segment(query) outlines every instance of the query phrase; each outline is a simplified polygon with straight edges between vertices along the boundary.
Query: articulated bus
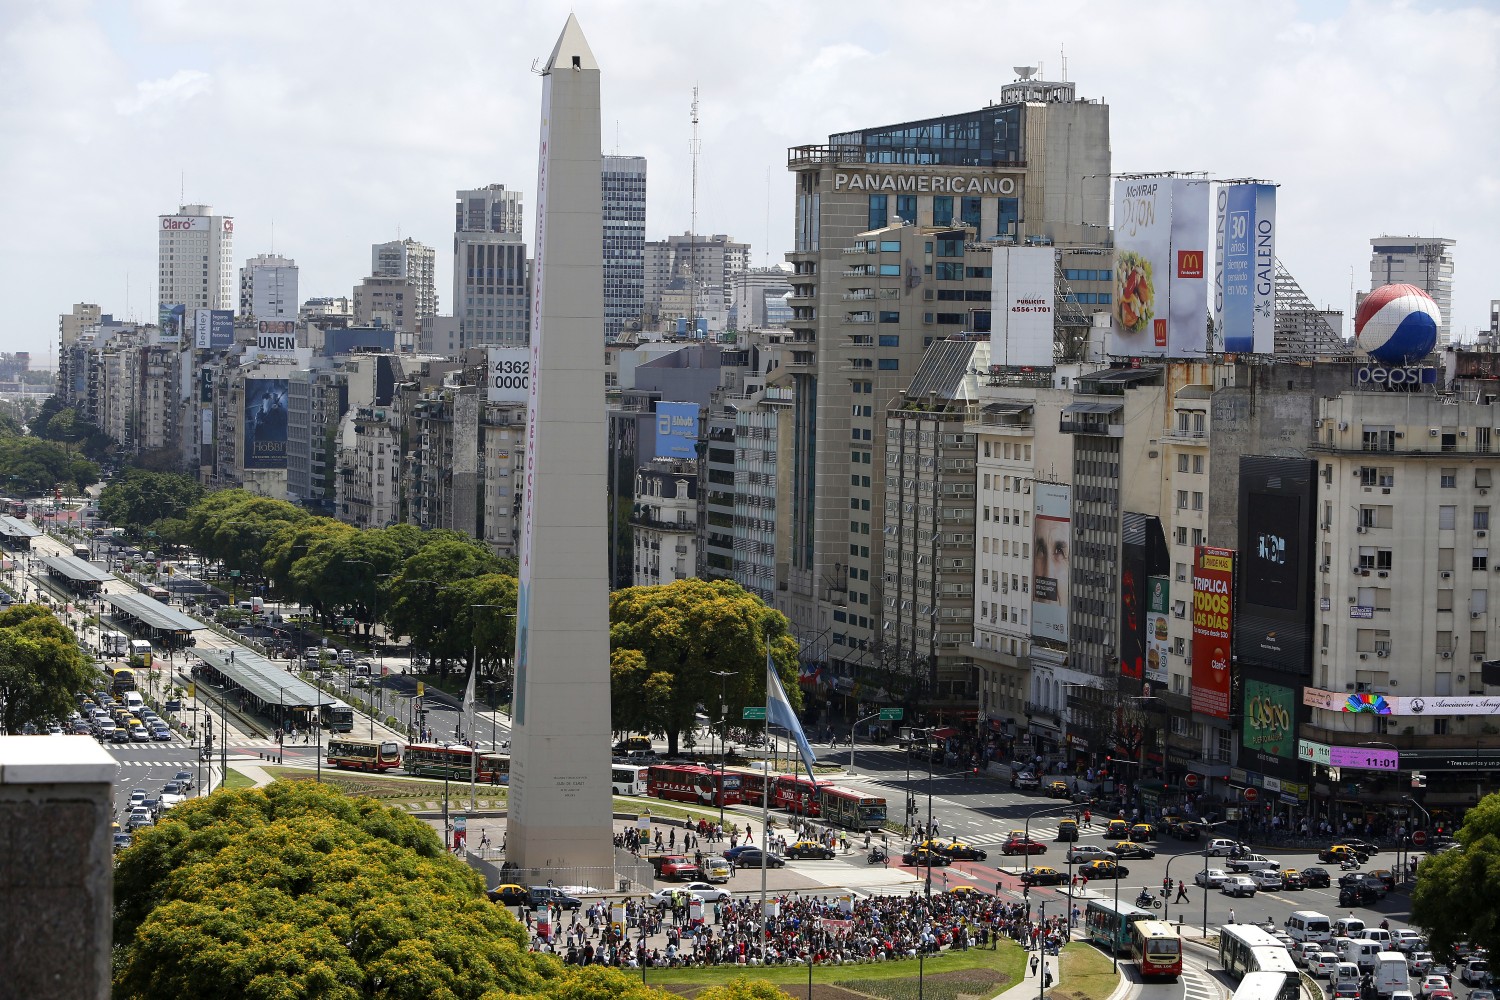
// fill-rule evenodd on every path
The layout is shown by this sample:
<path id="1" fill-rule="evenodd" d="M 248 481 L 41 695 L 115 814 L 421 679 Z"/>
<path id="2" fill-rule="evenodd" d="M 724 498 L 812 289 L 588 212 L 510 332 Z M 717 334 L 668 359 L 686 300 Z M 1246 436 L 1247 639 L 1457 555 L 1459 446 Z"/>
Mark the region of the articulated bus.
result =
<path id="1" fill-rule="evenodd" d="M 401 767 L 401 754 L 400 745 L 394 742 L 349 738 L 331 738 L 327 745 L 327 762 L 330 766 L 353 770 L 383 772 Z"/>
<path id="2" fill-rule="evenodd" d="M 1182 940 L 1176 928 L 1168 922 L 1156 920 L 1137 920 L 1129 923 L 1128 932 L 1130 956 L 1139 965 L 1142 978 L 1165 978 L 1175 981 L 1180 977 L 1182 970 Z"/>
<path id="3" fill-rule="evenodd" d="M 647 794 L 649 767 L 632 765 L 614 765 L 611 769 L 611 778 L 612 794 L 619 796 L 643 796 Z"/>
<path id="4" fill-rule="evenodd" d="M 1147 911 L 1124 902 L 1117 904 L 1108 899 L 1092 899 L 1088 901 L 1084 917 L 1086 939 L 1103 944 L 1116 953 L 1126 952 L 1130 947 L 1131 923 L 1150 919 L 1151 914 Z"/>
<path id="5" fill-rule="evenodd" d="M 740 784 L 741 803 L 761 807 L 768 787 L 774 788 L 777 777 L 774 773 L 768 775 L 765 771 L 744 767 L 731 767 L 726 769 L 726 773 L 737 776 Z"/>
<path id="6" fill-rule="evenodd" d="M 821 818 L 833 824 L 852 830 L 880 830 L 886 818 L 886 800 L 882 797 L 868 795 L 854 790 L 833 785 L 825 785 L 818 788 L 818 801 Z"/>
<path id="7" fill-rule="evenodd" d="M 654 797 L 671 800 L 695 802 L 706 805 L 733 805 L 742 802 L 742 775 L 731 772 L 721 773 L 716 769 L 693 765 L 654 765 L 649 767 L 648 794 Z"/>
<path id="8" fill-rule="evenodd" d="M 451 780 L 468 781 L 473 774 L 476 781 L 488 784 L 508 784 L 510 755 L 479 753 L 477 763 L 474 759 L 476 751 L 464 745 L 412 744 L 407 747 L 404 756 L 404 768 L 408 774 L 423 777 L 447 778 Z"/>
<path id="9" fill-rule="evenodd" d="M 1300 994 L 1300 977 L 1289 953 L 1279 940 L 1262 928 L 1243 924 L 1233 924 L 1220 927 L 1220 962 L 1226 973 L 1237 980 L 1254 973 L 1275 973 L 1288 974 L 1283 988 L 1282 1000 L 1295 1000 Z"/>

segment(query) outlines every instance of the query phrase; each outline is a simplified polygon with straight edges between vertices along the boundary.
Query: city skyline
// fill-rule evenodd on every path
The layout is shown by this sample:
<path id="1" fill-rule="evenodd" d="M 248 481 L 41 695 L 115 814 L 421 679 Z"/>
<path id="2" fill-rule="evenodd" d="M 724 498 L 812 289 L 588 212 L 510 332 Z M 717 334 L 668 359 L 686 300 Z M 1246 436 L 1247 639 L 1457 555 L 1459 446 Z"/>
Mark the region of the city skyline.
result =
<path id="1" fill-rule="evenodd" d="M 1083 18 L 1084 3 L 1040 12 L 1017 6 L 957 5 L 933 23 L 909 23 L 895 4 L 872 4 L 854 27 L 833 8 L 802 12 L 794 34 L 777 9 L 695 9 L 690 18 L 650 5 L 631 14 L 589 2 L 576 8 L 618 74 L 605 100 L 602 152 L 644 156 L 652 164 L 646 239 L 689 229 L 689 107 L 695 82 L 701 91 L 698 229 L 752 244 L 752 265 L 780 264 L 791 243 L 793 199 L 785 147 L 826 141 L 830 133 L 971 110 L 994 100 L 1016 66 L 1040 64 L 1043 79 L 1062 79 L 1062 45 L 1080 96 L 1110 103 L 1114 170 L 1203 170 L 1220 177 L 1260 176 L 1279 183 L 1280 255 L 1316 304 L 1352 313 L 1352 292 L 1366 288 L 1371 239 L 1384 234 L 1455 238 L 1453 332 L 1466 341 L 1488 321 L 1488 300 L 1500 296 L 1500 252 L 1486 235 L 1500 220 L 1496 138 L 1467 124 L 1481 119 L 1500 70 L 1489 55 L 1500 36 L 1500 17 L 1477 7 L 1372 3 L 1341 5 L 1275 4 L 1249 24 L 1232 12 L 1171 3 L 1132 13 L 1128 36 L 1118 15 Z M 288 6 L 271 18 L 230 9 L 72 6 L 11 8 L 0 16 L 0 35 L 14 100 L 3 114 L 11 140 L 0 157 L 0 205 L 16 231 L 35 235 L 9 251 L 0 286 L 14 313 L 0 350 L 30 350 L 39 365 L 53 358 L 57 315 L 80 300 L 145 323 L 155 319 L 156 217 L 199 202 L 236 219 L 234 269 L 261 252 L 297 259 L 302 297 L 347 296 L 366 273 L 369 245 L 401 235 L 441 248 L 452 239 L 452 191 L 500 182 L 523 193 L 528 243 L 533 234 L 536 84 L 527 70 L 544 53 L 558 12 L 541 8 L 489 11 L 471 4 L 415 25 L 396 5 L 375 5 L 340 21 L 331 9 Z M 947 53 L 976 27 L 1004 31 L 1004 52 L 957 75 L 922 72 L 922 53 Z M 393 96 L 370 84 L 352 58 L 409 59 L 411 70 Z M 497 39 L 482 55 L 447 52 L 455 33 Z M 670 58 L 711 41 L 718 55 L 707 60 Z M 438 254 L 437 288 L 451 287 L 451 262 Z M 358 42 L 334 51 L 323 44 L 336 33 Z M 1132 60 L 1117 58 L 1124 37 L 1138 47 Z M 871 79 L 900 79 L 900 87 L 868 86 Z M 78 215 L 58 226 L 57 204 Z M 1429 165 L 1459 162 L 1467 176 Z"/>

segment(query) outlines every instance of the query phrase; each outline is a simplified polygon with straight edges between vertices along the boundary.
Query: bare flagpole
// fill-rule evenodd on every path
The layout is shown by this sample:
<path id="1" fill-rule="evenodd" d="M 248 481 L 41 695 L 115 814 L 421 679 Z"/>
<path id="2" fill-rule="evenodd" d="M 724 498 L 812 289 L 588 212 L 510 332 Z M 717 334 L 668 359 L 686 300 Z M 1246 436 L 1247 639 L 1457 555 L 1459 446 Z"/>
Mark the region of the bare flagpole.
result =
<path id="1" fill-rule="evenodd" d="M 769 815 L 770 782 L 771 772 L 766 766 L 763 770 L 762 791 L 762 835 L 761 854 L 762 859 L 761 896 L 761 906 L 762 944 L 761 961 L 763 968 L 767 961 L 768 939 L 767 896 L 767 875 L 769 864 L 769 839 L 767 834 Z M 766 705 L 765 738 L 768 749 L 770 745 L 770 734 L 771 672 L 774 668 L 771 653 L 770 636 L 767 630 L 765 637 L 767 647 L 766 668 Z"/>

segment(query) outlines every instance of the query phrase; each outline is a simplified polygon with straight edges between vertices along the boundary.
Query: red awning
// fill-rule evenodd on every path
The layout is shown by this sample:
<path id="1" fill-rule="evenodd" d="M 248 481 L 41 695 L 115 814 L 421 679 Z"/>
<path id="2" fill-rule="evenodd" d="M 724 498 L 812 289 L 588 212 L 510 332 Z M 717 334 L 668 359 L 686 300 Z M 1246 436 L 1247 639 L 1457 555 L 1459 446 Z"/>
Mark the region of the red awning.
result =
<path id="1" fill-rule="evenodd" d="M 959 732 L 956 728 L 950 727 L 944 727 L 933 730 L 932 737 L 940 739 L 945 739 L 955 735 Z"/>

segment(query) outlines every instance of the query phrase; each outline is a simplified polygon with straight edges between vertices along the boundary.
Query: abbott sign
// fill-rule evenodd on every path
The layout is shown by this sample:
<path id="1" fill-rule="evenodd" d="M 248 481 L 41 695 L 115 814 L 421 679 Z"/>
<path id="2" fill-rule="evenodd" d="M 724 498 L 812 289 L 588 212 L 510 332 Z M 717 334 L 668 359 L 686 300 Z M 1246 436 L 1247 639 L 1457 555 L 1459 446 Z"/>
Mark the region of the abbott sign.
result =
<path id="1" fill-rule="evenodd" d="M 856 191 L 979 195 L 1014 195 L 1017 187 L 1015 178 L 1007 176 L 973 177 L 940 175 L 885 174 L 858 172 L 836 172 L 834 176 L 834 191 Z"/>

